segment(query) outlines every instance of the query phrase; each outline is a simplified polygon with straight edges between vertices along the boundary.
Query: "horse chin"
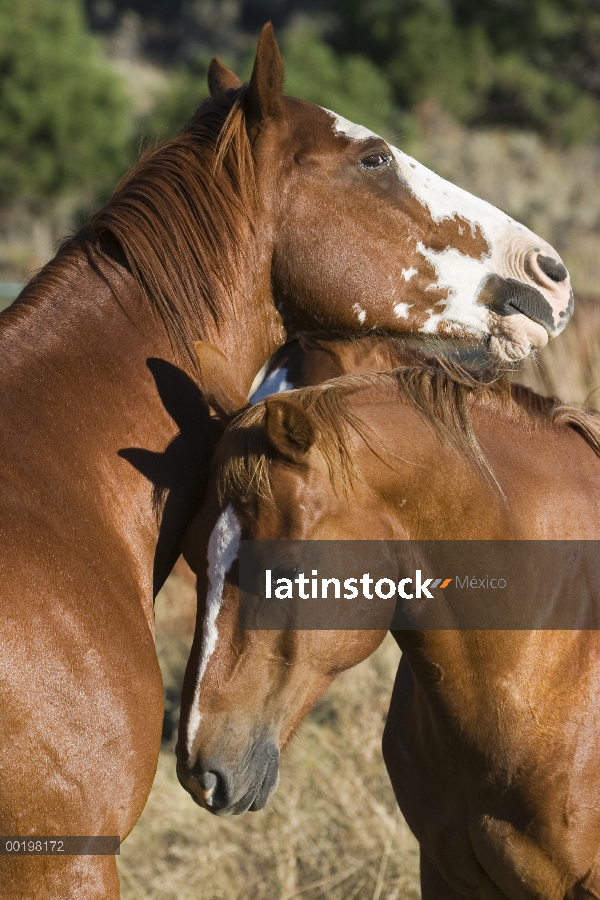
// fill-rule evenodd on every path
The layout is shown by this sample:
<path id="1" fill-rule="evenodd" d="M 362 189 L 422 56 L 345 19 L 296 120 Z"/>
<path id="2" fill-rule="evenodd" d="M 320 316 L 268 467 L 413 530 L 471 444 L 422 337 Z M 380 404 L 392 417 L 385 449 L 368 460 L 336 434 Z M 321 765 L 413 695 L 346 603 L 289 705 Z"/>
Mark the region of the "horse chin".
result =
<path id="1" fill-rule="evenodd" d="M 493 357 L 501 362 L 512 363 L 518 362 L 526 358 L 532 350 L 542 349 L 548 342 L 548 333 L 544 327 L 523 314 L 518 313 L 510 316 L 504 316 L 490 315 L 490 336 L 488 346 L 488 351 Z"/>
<path id="2" fill-rule="evenodd" d="M 276 789 L 279 783 L 278 756 L 274 756 L 270 759 L 260 785 L 257 790 L 255 786 L 246 792 L 242 798 L 228 806 L 220 808 L 202 804 L 208 811 L 217 816 L 241 815 L 247 812 L 254 812 L 262 810 Z"/>

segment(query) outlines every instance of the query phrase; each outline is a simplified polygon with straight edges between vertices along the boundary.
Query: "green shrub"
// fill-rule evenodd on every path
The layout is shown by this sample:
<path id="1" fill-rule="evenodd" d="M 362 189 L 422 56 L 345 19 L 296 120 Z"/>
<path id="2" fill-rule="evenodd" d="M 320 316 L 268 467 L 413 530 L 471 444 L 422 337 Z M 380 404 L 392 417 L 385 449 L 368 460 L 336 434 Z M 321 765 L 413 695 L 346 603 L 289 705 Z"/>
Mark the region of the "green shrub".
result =
<path id="1" fill-rule="evenodd" d="M 0 204 L 6 204 L 18 198 L 38 207 L 67 192 L 86 193 L 88 200 L 107 191 L 126 168 L 131 156 L 131 117 L 129 101 L 119 78 L 104 62 L 96 42 L 87 32 L 78 0 L 0 0 Z"/>
<path id="2" fill-rule="evenodd" d="M 207 74 L 210 57 L 201 54 L 188 64 L 177 69 L 171 75 L 168 83 L 159 94 L 155 108 L 143 124 L 143 141 L 150 142 L 168 137 L 177 133 L 192 116 L 202 101 L 208 95 Z"/>
<path id="3" fill-rule="evenodd" d="M 560 144 L 569 145 L 581 140 L 590 140 L 598 137 L 600 133 L 600 112 L 597 101 L 593 97 L 579 89 L 575 84 L 533 65 L 524 57 L 516 52 L 510 52 L 496 58 L 493 84 L 479 119 L 481 123 L 504 124 L 539 131 L 555 138 Z"/>
<path id="4" fill-rule="evenodd" d="M 320 37 L 316 28 L 306 25 L 287 30 L 282 42 L 282 53 L 286 67 L 285 92 L 325 107 L 384 136 L 389 129 L 393 106 L 392 90 L 384 74 L 367 58 L 358 54 L 337 55 Z"/>
<path id="5" fill-rule="evenodd" d="M 434 99 L 447 112 L 467 123 L 499 124 L 534 129 L 563 144 L 598 138 L 600 127 L 600 0 L 333 0 L 338 20 L 329 38 L 340 52 L 364 52 L 389 78 L 396 102 L 410 110 L 426 99 Z"/>

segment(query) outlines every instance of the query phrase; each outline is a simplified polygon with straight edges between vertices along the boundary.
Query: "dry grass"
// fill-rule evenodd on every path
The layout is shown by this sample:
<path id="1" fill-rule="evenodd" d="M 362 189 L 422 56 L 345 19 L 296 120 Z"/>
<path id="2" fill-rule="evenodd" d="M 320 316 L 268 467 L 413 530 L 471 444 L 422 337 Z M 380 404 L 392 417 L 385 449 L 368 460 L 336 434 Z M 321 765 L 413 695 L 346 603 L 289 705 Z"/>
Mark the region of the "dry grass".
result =
<path id="1" fill-rule="evenodd" d="M 195 577 L 181 557 L 155 601 L 156 646 L 162 672 L 165 700 L 165 714 L 163 724 L 163 748 L 173 750 L 177 739 L 177 729 L 179 717 L 181 688 L 186 665 L 191 646 L 195 624 L 196 602 Z"/>
<path id="2" fill-rule="evenodd" d="M 174 756 L 169 749 L 162 752 L 152 793 L 138 825 L 123 846 L 119 866 L 123 900 L 192 900 L 291 900 L 296 897 L 338 900 L 400 900 L 419 897 L 417 845 L 397 809 L 381 757 L 381 734 L 400 651 L 389 636 L 381 649 L 365 663 L 340 678 L 305 723 L 282 764 L 281 785 L 266 811 L 218 820 L 195 806 L 176 780 Z"/>

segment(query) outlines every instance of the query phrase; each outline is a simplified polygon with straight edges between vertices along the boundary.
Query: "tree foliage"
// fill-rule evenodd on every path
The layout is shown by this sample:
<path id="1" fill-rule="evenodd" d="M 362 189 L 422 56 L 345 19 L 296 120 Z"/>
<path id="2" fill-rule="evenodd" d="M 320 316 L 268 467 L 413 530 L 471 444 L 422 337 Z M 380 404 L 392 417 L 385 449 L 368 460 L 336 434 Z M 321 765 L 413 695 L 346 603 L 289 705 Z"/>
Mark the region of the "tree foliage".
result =
<path id="1" fill-rule="evenodd" d="M 393 97 L 391 88 L 383 73 L 367 58 L 359 54 L 338 55 L 320 36 L 317 27 L 306 23 L 284 31 L 281 47 L 285 65 L 285 92 L 328 108 L 381 134 L 388 132 L 393 111 Z M 156 107 L 143 129 L 150 140 L 174 134 L 188 120 L 207 93 L 206 76 L 210 57 L 202 53 L 191 63 L 178 69 L 163 92 Z M 249 80 L 254 56 L 253 52 L 238 64 L 226 60 L 243 80 Z"/>
<path id="2" fill-rule="evenodd" d="M 432 98 L 442 109 L 466 123 L 502 124 L 536 130 L 562 143 L 600 137 L 600 0 L 237 0 L 237 5 L 227 0 L 113 0 L 112 8 L 115 29 L 126 9 L 135 9 L 153 34 L 157 21 L 165 29 L 162 55 L 173 48 L 171 60 L 189 60 L 173 71 L 153 114 L 143 124 L 143 137 L 152 140 L 178 131 L 206 95 L 206 70 L 212 52 L 219 52 L 244 77 L 248 78 L 256 39 L 245 30 L 272 16 L 279 22 L 278 35 L 286 64 L 286 91 L 330 108 L 385 135 L 398 123 L 398 110 L 413 110 Z M 38 207 L 65 196 L 84 196 L 87 204 L 104 195 L 133 159 L 133 135 L 138 127 L 121 80 L 105 60 L 83 17 L 82 8 L 106 8 L 85 0 L 0 0 L 0 204 L 6 205 L 18 198 Z M 222 35 L 225 8 L 228 16 L 227 42 Z"/>
<path id="3" fill-rule="evenodd" d="M 168 83 L 158 96 L 156 105 L 142 126 L 142 138 L 145 143 L 162 139 L 177 133 L 192 116 L 202 101 L 208 95 L 207 76 L 210 57 L 200 54 L 186 65 L 178 67 L 173 73 Z"/>
<path id="4" fill-rule="evenodd" d="M 383 135 L 389 130 L 393 107 L 393 94 L 389 83 L 382 72 L 367 58 L 360 54 L 349 54 L 339 55 L 321 39 L 316 28 L 305 25 L 287 30 L 282 45 L 282 53 L 286 67 L 285 92 L 330 109 L 354 122 L 358 122 L 378 133 Z"/>
<path id="5" fill-rule="evenodd" d="M 366 53 L 389 77 L 397 102 L 411 109 L 428 97 L 437 100 L 442 107 L 466 122 L 506 124 L 537 129 L 564 142 L 599 136 L 600 128 L 600 0 L 336 0 L 337 24 L 332 33 L 332 41 L 341 51 Z"/>
<path id="6" fill-rule="evenodd" d="M 39 206 L 65 193 L 86 191 L 89 198 L 107 190 L 126 167 L 130 157 L 132 123 L 128 99 L 122 87 L 120 78 L 107 67 L 92 36 L 88 32 L 77 0 L 0 0 L 0 202 L 4 204 L 18 198 Z"/>
<path id="7" fill-rule="evenodd" d="M 234 57 L 237 68 L 254 32 L 268 19 L 276 21 L 288 68 L 287 90 L 342 111 L 381 130 L 391 105 L 411 112 L 430 99 L 451 115 L 468 124 L 504 125 L 535 130 L 563 144 L 600 137 L 600 0 L 234 0 L 116 0 L 112 1 L 113 25 L 124 11 L 134 9 L 147 25 L 146 47 L 155 46 L 157 33 L 164 34 L 162 54 L 180 62 L 216 52 Z M 179 70 L 168 100 L 174 113 L 179 97 L 192 93 L 192 83 L 185 70 Z"/>

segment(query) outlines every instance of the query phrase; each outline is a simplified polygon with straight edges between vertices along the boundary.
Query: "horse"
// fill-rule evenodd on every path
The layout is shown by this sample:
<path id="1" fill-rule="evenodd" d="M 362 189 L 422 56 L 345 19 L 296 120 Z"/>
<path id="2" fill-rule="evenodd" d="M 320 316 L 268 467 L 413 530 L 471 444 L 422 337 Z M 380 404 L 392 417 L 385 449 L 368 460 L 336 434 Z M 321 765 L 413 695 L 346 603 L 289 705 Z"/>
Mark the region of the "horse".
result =
<path id="1" fill-rule="evenodd" d="M 568 273 L 552 247 L 499 211 L 444 182 L 376 136 L 316 106 L 282 94 L 283 65 L 270 25 L 260 35 L 251 81 L 246 86 L 215 57 L 208 72 L 210 97 L 176 137 L 148 150 L 109 201 L 58 253 L 0 318 L 1 460 L 0 589 L 2 613 L 0 704 L 5 735 L 0 756 L 0 833 L 5 836 L 127 836 L 142 811 L 156 771 L 164 697 L 154 644 L 153 599 L 178 556 L 183 533 L 202 499 L 210 459 L 220 430 L 201 391 L 193 342 L 199 338 L 214 344 L 217 356 L 234 361 L 235 390 L 245 399 L 256 372 L 289 335 L 304 332 L 356 334 L 380 330 L 478 346 L 497 357 L 519 358 L 563 329 L 573 309 Z M 117 898 L 119 890 L 115 859 L 106 855 L 0 855 L 0 898 Z"/>
<path id="2" fill-rule="evenodd" d="M 489 380 L 445 371 L 441 365 L 426 361 L 382 374 L 339 377 L 318 386 L 274 395 L 239 413 L 227 429 L 217 451 L 205 504 L 188 530 L 183 548 L 198 577 L 199 616 L 184 685 L 178 749 L 178 778 L 198 804 L 218 816 L 262 808 L 278 782 L 278 757 L 311 707 L 338 673 L 365 659 L 382 641 L 386 630 L 241 630 L 239 540 L 295 542 L 345 540 L 394 541 L 404 565 L 415 541 L 436 541 L 438 549 L 489 541 L 505 547 L 516 540 L 554 551 L 555 541 L 584 542 L 594 554 L 600 535 L 600 416 L 541 397 L 500 377 Z M 528 587 L 537 619 L 516 627 L 500 617 L 493 630 L 462 630 L 438 624 L 423 627 L 416 601 L 409 601 L 408 624 L 393 633 L 403 653 L 383 737 L 384 758 L 401 810 L 420 844 L 423 899 L 559 897 L 593 897 L 600 889 L 597 855 L 600 842 L 600 770 L 597 747 L 600 700 L 600 631 L 589 630 L 584 613 L 596 616 L 597 579 L 570 583 L 563 578 L 559 589 Z M 560 594 L 575 616 L 552 631 L 552 612 Z"/>

